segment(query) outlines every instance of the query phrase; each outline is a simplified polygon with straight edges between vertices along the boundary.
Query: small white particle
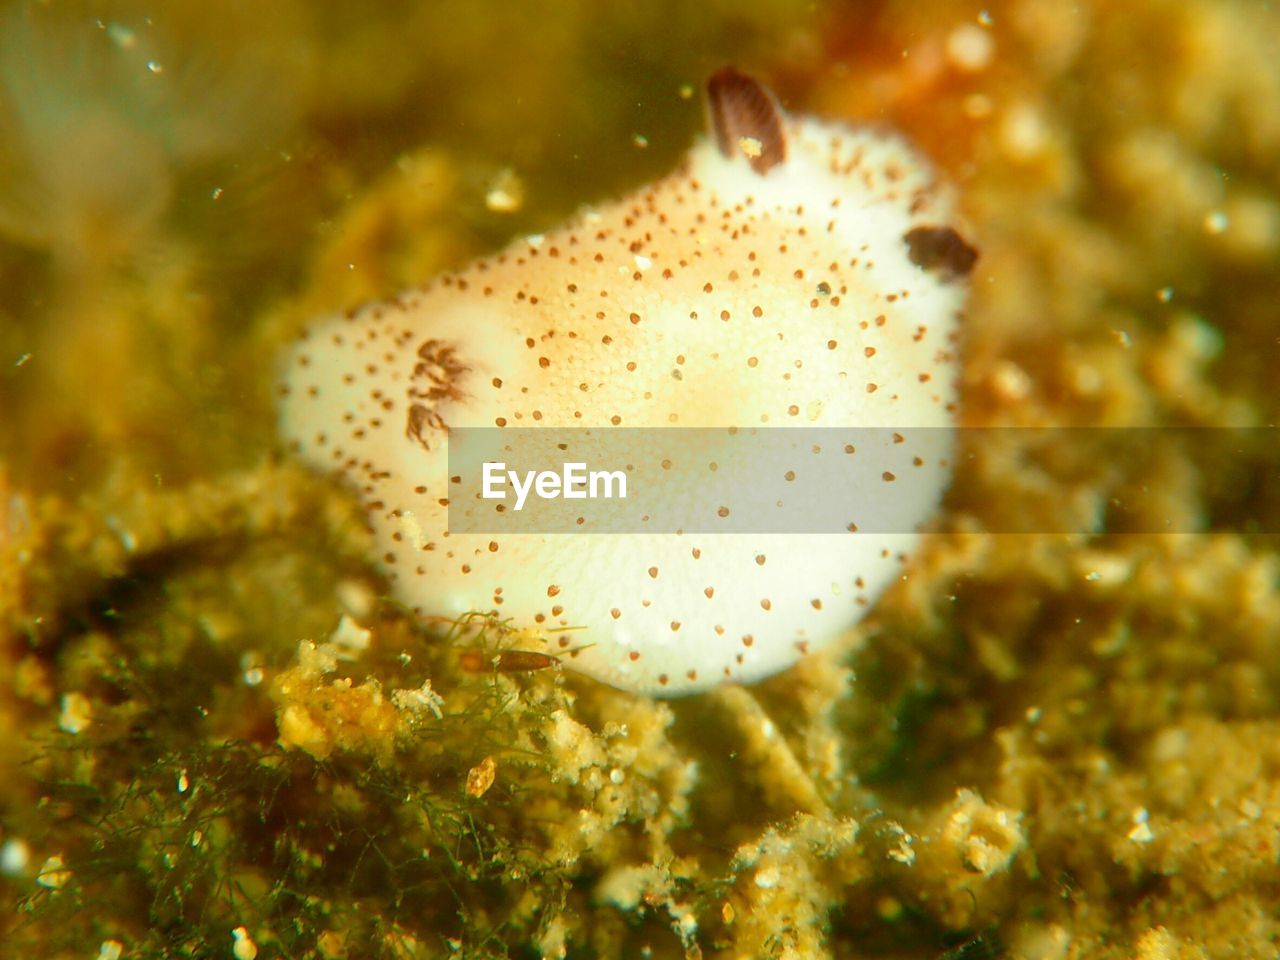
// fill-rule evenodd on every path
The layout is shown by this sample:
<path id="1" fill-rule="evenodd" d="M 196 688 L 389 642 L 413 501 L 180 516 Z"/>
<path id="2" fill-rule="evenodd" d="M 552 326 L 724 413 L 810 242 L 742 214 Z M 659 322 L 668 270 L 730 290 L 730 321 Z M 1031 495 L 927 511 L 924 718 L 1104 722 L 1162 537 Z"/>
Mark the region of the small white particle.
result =
<path id="1" fill-rule="evenodd" d="M 14 363 L 14 367 L 22 367 L 31 359 L 32 355 L 30 352 L 22 354 Z"/>
<path id="2" fill-rule="evenodd" d="M 101 943 L 97 956 L 97 960 L 119 960 L 123 953 L 123 945 L 120 941 L 112 940 L 106 940 Z"/>
<path id="3" fill-rule="evenodd" d="M 265 673 L 261 666 L 261 655 L 257 651 L 249 650 L 242 654 L 239 661 L 239 665 L 242 671 L 242 680 L 247 686 L 254 687 L 259 685 L 265 677 Z"/>
<path id="4" fill-rule="evenodd" d="M 1011 401 L 1021 400 L 1028 396 L 1033 385 L 1031 378 L 1023 369 L 1012 361 L 1006 360 L 997 361 L 991 376 L 993 385 L 1004 398 Z"/>
<path id="5" fill-rule="evenodd" d="M 222 187 L 216 187 L 212 189 L 210 196 L 212 200 L 218 201 L 222 196 L 224 191 Z"/>
<path id="6" fill-rule="evenodd" d="M 619 785 L 625 781 L 625 773 L 620 768 L 613 768 L 610 772 L 609 777 L 611 782 L 615 785 Z"/>
<path id="7" fill-rule="evenodd" d="M 524 186 L 518 175 L 509 168 L 504 168 L 490 182 L 485 194 L 485 205 L 490 211 L 498 213 L 511 213 L 520 210 L 524 202 Z"/>
<path id="8" fill-rule="evenodd" d="M 647 137 L 639 133 L 633 133 L 631 139 L 634 146 L 638 149 L 644 149 L 648 147 L 649 141 Z"/>
<path id="9" fill-rule="evenodd" d="M 780 881 L 780 872 L 776 866 L 768 866 L 757 871 L 754 878 L 754 882 L 756 886 L 762 889 L 772 889 L 776 887 Z"/>
<path id="10" fill-rule="evenodd" d="M 430 711 L 437 719 L 441 719 L 443 715 L 442 709 L 445 702 L 441 696 L 433 690 L 429 678 L 418 689 L 405 689 L 393 691 L 391 698 L 393 703 L 397 708 L 418 717 L 425 711 Z"/>
<path id="11" fill-rule="evenodd" d="M 951 31 L 946 40 L 946 51 L 948 59 L 957 69 L 966 72 L 978 72 L 989 66 L 993 57 L 995 44 L 991 34 L 981 27 L 970 24 L 962 24 Z"/>
<path id="12" fill-rule="evenodd" d="M 147 61 L 147 69 L 154 74 L 159 74 L 163 72 L 163 66 L 158 62 L 153 60 Z"/>
<path id="13" fill-rule="evenodd" d="M 1127 837 L 1130 841 L 1141 844 L 1149 843 L 1153 840 L 1155 836 L 1148 823 L 1143 822 L 1136 825 L 1128 832 Z"/>
<path id="14" fill-rule="evenodd" d="M 83 695 L 79 693 L 69 693 L 63 695 L 61 701 L 61 711 L 59 719 L 59 726 L 63 731 L 74 735 L 82 732 L 89 727 L 92 721 L 92 711 L 91 702 Z"/>
<path id="15" fill-rule="evenodd" d="M 888 858 L 906 866 L 912 866 L 916 860 L 916 852 L 913 846 L 914 836 L 903 831 L 899 839 L 898 844 L 887 852 Z"/>
<path id="16" fill-rule="evenodd" d="M 188 772 L 185 768 L 180 771 L 177 780 L 177 789 L 179 793 L 184 793 L 189 789 L 190 784 Z"/>
<path id="17" fill-rule="evenodd" d="M 1000 131 L 1002 144 L 1010 157 L 1016 161 L 1025 162 L 1033 159 L 1046 149 L 1049 142 L 1049 127 L 1040 111 L 1029 102 L 1015 103 L 1005 112 Z"/>
<path id="18" fill-rule="evenodd" d="M 338 602 L 345 612 L 357 620 L 368 618 L 372 614 L 376 601 L 376 596 L 374 592 L 365 581 L 358 579 L 346 579 L 338 583 L 335 589 L 335 596 Z M 421 544 L 416 538 L 413 542 Z"/>
<path id="19" fill-rule="evenodd" d="M 329 639 L 334 654 L 338 659 L 350 661 L 357 659 L 368 650 L 373 632 L 362 627 L 348 615 L 344 614 Z"/>
<path id="20" fill-rule="evenodd" d="M 763 150 L 763 143 L 757 138 L 744 136 L 739 138 L 738 143 L 739 148 L 744 155 L 753 159 L 762 156 Z"/>
<path id="21" fill-rule="evenodd" d="M 123 526 L 122 521 L 116 515 L 108 514 L 104 519 L 106 523 L 118 537 L 124 550 L 132 555 L 137 549 L 137 539 L 133 532 Z"/>
<path id="22" fill-rule="evenodd" d="M 634 260 L 636 268 L 641 271 L 649 269 L 652 265 L 652 260 L 645 256 L 636 253 Z"/>
<path id="23" fill-rule="evenodd" d="M 309 641 L 301 641 L 298 646 L 297 657 L 299 667 L 307 674 L 318 676 L 329 674 L 336 670 L 337 659 L 331 646 L 327 643 L 318 645 Z"/>
<path id="24" fill-rule="evenodd" d="M 1215 210 L 1209 212 L 1204 219 L 1204 230 L 1210 235 L 1219 235 L 1225 232 L 1230 226 L 1230 221 L 1228 216 L 1223 210 Z"/>
<path id="25" fill-rule="evenodd" d="M 1175 289 L 1171 286 L 1165 286 L 1156 291 L 1156 299 L 1161 303 L 1168 304 L 1173 298 Z"/>
<path id="26" fill-rule="evenodd" d="M 24 874 L 30 859 L 30 848 L 22 838 L 10 838 L 0 845 L 0 874 L 7 876 L 18 876 Z"/>
<path id="27" fill-rule="evenodd" d="M 687 941 L 697 933 L 698 927 L 696 916 L 691 912 L 686 911 L 680 915 L 677 921 L 681 937 Z"/>
<path id="28" fill-rule="evenodd" d="M 1154 839 L 1154 834 L 1149 825 L 1149 811 L 1144 807 L 1136 807 L 1131 815 L 1132 822 L 1136 825 L 1127 833 L 1127 838 L 1133 842 L 1145 844 Z"/>

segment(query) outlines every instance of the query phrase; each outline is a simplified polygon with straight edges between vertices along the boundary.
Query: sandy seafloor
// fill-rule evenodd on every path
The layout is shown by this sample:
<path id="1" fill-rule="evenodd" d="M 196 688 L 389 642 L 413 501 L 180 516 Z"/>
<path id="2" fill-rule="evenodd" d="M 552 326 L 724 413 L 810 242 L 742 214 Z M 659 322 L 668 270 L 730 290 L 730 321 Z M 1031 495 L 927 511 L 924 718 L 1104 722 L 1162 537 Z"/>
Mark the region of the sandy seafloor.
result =
<path id="1" fill-rule="evenodd" d="M 790 109 L 900 128 L 958 184 L 967 230 L 981 250 L 966 327 L 963 416 L 973 426 L 1274 426 L 1280 391 L 1280 10 L 1256 0 L 599 3 L 395 2 L 376 14 L 354 4 L 52 3 L 0 7 L 0 730 L 0 955 L 15 957 L 628 957 L 1273 958 L 1280 938 L 1280 478 L 1271 434 L 1255 430 L 1208 457 L 1181 433 L 1144 433 L 1138 456 L 1117 458 L 1062 440 L 1016 455 L 986 433 L 972 438 L 935 536 L 848 642 L 767 683 L 666 703 L 629 696 L 556 669 L 519 675 L 467 671 L 465 653 L 522 637 L 446 638 L 389 603 L 353 497 L 279 453 L 272 393 L 277 356 L 310 316 L 390 293 L 670 170 L 701 125 L 700 82 L 725 61 L 767 76 Z M 298 644 L 329 641 L 344 612 L 351 658 L 332 663 Z M 1078 534 L 991 535 L 1012 525 Z M 1144 535 L 1166 521 L 1183 535 Z"/>

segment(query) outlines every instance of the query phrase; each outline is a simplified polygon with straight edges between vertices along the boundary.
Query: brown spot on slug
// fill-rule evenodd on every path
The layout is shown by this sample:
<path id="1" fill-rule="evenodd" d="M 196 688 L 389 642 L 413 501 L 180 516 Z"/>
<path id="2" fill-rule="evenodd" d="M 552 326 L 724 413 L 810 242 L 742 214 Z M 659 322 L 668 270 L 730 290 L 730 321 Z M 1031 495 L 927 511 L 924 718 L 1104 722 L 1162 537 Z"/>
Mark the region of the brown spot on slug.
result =
<path id="1" fill-rule="evenodd" d="M 927 270 L 940 270 L 947 274 L 958 277 L 967 276 L 972 270 L 979 256 L 977 250 L 971 246 L 950 226 L 936 227 L 917 227 L 907 232 L 903 238 L 908 246 L 908 255 L 911 262 Z"/>

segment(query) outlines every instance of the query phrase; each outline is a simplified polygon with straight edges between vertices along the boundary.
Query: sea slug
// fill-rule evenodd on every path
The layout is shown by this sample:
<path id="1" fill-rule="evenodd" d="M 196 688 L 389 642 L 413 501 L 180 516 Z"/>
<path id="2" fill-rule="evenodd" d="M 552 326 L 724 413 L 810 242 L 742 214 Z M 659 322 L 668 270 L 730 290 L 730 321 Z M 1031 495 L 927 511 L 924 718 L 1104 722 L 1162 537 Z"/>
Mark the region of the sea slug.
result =
<path id="1" fill-rule="evenodd" d="M 503 252 L 389 300 L 316 322 L 290 351 L 282 384 L 282 432 L 296 453 L 357 487 L 378 540 L 377 555 L 398 598 L 422 615 L 453 617 L 489 611 L 544 641 L 543 653 L 575 652 L 566 665 L 622 689 L 663 697 L 771 675 L 847 630 L 902 571 L 920 525 L 935 512 L 951 476 L 947 455 L 954 428 L 958 338 L 966 281 L 977 254 L 954 227 L 950 199 L 925 161 L 896 136 L 785 114 L 764 85 L 728 67 L 707 83 L 711 135 L 695 144 L 677 172 L 544 235 L 518 240 Z M 913 481 L 876 468 L 874 488 L 859 489 L 859 520 L 895 513 L 906 519 L 892 530 L 850 521 L 841 533 L 751 532 L 751 517 L 725 503 L 716 514 L 738 526 L 649 533 L 496 533 L 451 531 L 450 438 L 469 428 L 652 429 L 676 428 L 880 428 Z"/>

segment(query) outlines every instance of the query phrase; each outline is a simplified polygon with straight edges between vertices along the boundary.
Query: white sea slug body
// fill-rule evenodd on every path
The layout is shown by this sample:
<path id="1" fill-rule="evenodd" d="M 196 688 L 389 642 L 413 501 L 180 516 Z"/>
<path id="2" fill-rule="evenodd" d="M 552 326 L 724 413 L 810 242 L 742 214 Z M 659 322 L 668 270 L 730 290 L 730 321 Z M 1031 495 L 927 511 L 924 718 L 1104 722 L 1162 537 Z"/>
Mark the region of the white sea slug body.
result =
<path id="1" fill-rule="evenodd" d="M 886 471 L 864 507 L 871 516 L 892 497 L 912 524 L 885 533 L 451 533 L 448 437 L 461 428 L 867 427 L 932 430 L 949 442 L 954 415 L 958 331 L 967 274 L 977 256 L 949 225 L 953 213 L 923 160 L 896 138 L 782 113 L 766 89 L 728 67 L 712 77 L 708 89 L 713 135 L 696 144 L 678 172 L 538 238 L 517 241 L 504 252 L 383 303 L 316 323 L 291 351 L 282 388 L 282 429 L 292 448 L 318 467 L 338 472 L 359 489 L 379 543 L 378 555 L 399 599 L 423 615 L 453 617 L 486 610 L 545 636 L 548 652 L 576 651 L 566 665 L 619 688 L 666 697 L 769 676 L 847 630 L 901 570 L 918 525 L 935 511 L 950 476 L 944 456 L 917 457 L 909 490 Z"/>

